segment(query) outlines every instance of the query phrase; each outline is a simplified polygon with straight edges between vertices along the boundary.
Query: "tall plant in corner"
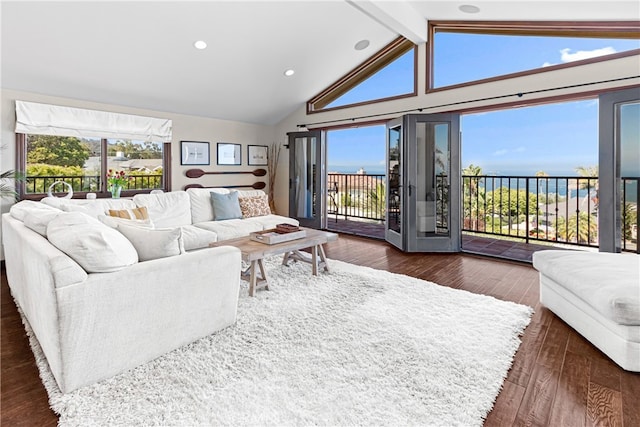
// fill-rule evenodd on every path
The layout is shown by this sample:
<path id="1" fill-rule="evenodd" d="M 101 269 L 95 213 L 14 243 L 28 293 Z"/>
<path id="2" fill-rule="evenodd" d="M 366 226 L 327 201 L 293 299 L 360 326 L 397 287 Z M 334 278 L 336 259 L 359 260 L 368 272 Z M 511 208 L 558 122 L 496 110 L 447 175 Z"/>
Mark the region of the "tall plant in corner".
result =
<path id="1" fill-rule="evenodd" d="M 276 209 L 274 199 L 274 194 L 276 179 L 277 171 L 281 148 L 281 144 L 276 142 L 272 142 L 268 147 L 267 159 L 268 181 L 268 194 L 269 206 L 272 213 L 276 214 Z"/>

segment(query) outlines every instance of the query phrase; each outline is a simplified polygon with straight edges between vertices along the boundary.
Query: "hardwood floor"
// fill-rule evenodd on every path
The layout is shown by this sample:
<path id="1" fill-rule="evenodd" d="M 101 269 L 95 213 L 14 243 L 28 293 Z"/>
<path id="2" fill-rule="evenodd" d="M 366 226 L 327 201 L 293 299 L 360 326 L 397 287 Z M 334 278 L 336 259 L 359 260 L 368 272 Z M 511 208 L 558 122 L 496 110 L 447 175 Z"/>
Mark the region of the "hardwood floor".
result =
<path id="1" fill-rule="evenodd" d="M 640 375 L 624 371 L 547 309 L 539 305 L 538 274 L 530 265 L 463 254 L 407 254 L 377 240 L 341 235 L 339 240 L 326 245 L 327 257 L 352 263 L 409 275 L 454 288 L 462 289 L 532 306 L 536 311 L 522 338 L 522 343 L 493 409 L 485 421 L 485 426 L 640 426 L 640 410 L 637 405 L 640 394 Z M 6 277 L 3 270 L 1 292 L 1 426 L 55 426 L 58 418 L 48 407 L 47 395 L 42 384 L 18 314 L 9 292 Z"/>

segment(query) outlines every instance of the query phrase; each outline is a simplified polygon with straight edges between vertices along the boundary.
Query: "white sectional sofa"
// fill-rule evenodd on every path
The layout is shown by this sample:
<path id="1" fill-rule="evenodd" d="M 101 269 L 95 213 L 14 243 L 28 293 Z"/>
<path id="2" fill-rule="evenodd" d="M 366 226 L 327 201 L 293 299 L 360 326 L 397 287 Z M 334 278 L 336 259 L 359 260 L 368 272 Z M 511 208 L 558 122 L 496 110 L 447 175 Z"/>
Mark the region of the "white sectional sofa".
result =
<path id="1" fill-rule="evenodd" d="M 3 239 L 7 277 L 13 297 L 28 321 L 41 346 L 60 389 L 66 393 L 117 374 L 153 359 L 167 352 L 233 324 L 236 318 L 241 260 L 239 251 L 232 247 L 208 248 L 209 243 L 247 234 L 252 231 L 270 228 L 281 222 L 297 224 L 296 220 L 276 215 L 214 222 L 210 199 L 210 191 L 226 193 L 227 189 L 192 189 L 185 191 L 148 195 L 137 195 L 132 199 L 77 200 L 46 198 L 40 202 L 22 201 L 2 216 Z M 155 229 L 132 227 L 151 236 L 161 236 L 162 244 L 175 254 L 141 262 L 140 249 L 119 232 L 96 219 L 108 209 L 132 209 L 145 205 Z M 161 241 L 154 238 L 144 239 L 142 245 Z M 264 193 L 242 192 L 247 195 Z"/>
<path id="2" fill-rule="evenodd" d="M 640 256 L 632 254 L 598 253 L 563 250 L 546 250 L 533 253 L 533 265 L 540 273 L 540 302 L 572 327 L 625 370 L 640 372 Z"/>

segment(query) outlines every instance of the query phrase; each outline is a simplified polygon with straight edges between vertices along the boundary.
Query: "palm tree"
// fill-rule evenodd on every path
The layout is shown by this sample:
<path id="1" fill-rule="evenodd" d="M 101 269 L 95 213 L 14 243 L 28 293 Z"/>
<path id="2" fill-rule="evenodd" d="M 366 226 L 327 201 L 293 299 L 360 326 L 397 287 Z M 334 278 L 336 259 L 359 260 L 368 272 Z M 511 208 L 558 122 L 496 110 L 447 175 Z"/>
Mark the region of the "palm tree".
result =
<path id="1" fill-rule="evenodd" d="M 588 244 L 592 242 L 597 242 L 597 219 L 590 215 L 586 212 L 582 211 L 569 217 L 568 221 L 563 217 L 558 217 L 554 225 L 557 231 L 558 236 L 567 242 L 571 242 L 581 244 Z"/>
<path id="2" fill-rule="evenodd" d="M 471 164 L 462 170 L 462 176 L 477 177 L 482 176 L 483 172 L 481 167 Z M 478 184 L 478 178 L 469 178 L 469 193 L 471 197 L 475 196 Z"/>
<path id="3" fill-rule="evenodd" d="M 478 193 L 479 187 L 479 177 L 483 175 L 482 167 L 471 164 L 462 170 L 462 176 L 468 178 L 463 180 L 463 200 L 468 202 L 463 202 L 464 218 L 469 218 L 469 222 L 471 229 L 477 230 L 478 226 L 478 218 L 484 215 L 484 210 L 480 211 L 480 205 L 484 205 L 484 192 L 481 194 Z"/>
<path id="4" fill-rule="evenodd" d="M 630 203 L 625 203 L 623 207 L 622 215 L 623 221 L 623 239 L 631 241 L 633 237 L 632 230 L 637 221 L 637 205 Z"/>
<path id="5" fill-rule="evenodd" d="M 385 186 L 383 182 L 376 183 L 376 189 L 369 189 L 367 193 L 368 202 L 370 210 L 374 212 L 381 219 L 385 217 L 386 191 Z"/>
<path id="6" fill-rule="evenodd" d="M 597 164 L 596 166 L 579 166 L 575 168 L 576 172 L 583 178 L 577 182 L 579 183 L 578 188 L 581 190 L 587 190 L 587 197 L 592 197 L 594 202 L 594 209 L 597 209 L 598 205 L 598 192 L 599 188 L 598 184 L 598 180 L 599 172 Z M 592 189 L 594 194 L 592 195 Z"/>

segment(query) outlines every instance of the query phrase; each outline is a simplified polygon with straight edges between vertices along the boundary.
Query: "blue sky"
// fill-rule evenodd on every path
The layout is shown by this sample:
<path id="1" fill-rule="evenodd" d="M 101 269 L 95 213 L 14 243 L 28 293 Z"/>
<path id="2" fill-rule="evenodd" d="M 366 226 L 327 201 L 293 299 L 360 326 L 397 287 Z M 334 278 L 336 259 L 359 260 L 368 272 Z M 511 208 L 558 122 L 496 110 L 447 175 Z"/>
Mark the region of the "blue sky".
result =
<path id="1" fill-rule="evenodd" d="M 596 165 L 598 161 L 598 110 L 597 99 L 475 114 L 461 116 L 463 168 L 471 163 L 481 166 L 484 172 L 504 174 L 532 174 L 539 170 L 552 174 L 575 174 L 574 167 Z M 513 37 L 441 33 L 436 36 L 435 63 L 435 86 L 456 83 L 581 59 L 640 47 L 639 40 L 622 40 L 540 37 Z M 385 126 L 374 126 L 328 132 L 328 171 L 353 172 L 362 167 L 370 173 L 382 173 L 384 169 Z M 406 80 L 407 72 L 413 65 L 412 55 L 405 55 L 382 72 L 357 87 L 336 102 L 346 103 L 411 91 L 414 83 Z M 631 146 L 636 146 L 635 151 L 628 149 L 624 169 L 632 169 L 638 156 L 636 140 Z M 635 136 L 631 129 L 627 135 Z"/>

